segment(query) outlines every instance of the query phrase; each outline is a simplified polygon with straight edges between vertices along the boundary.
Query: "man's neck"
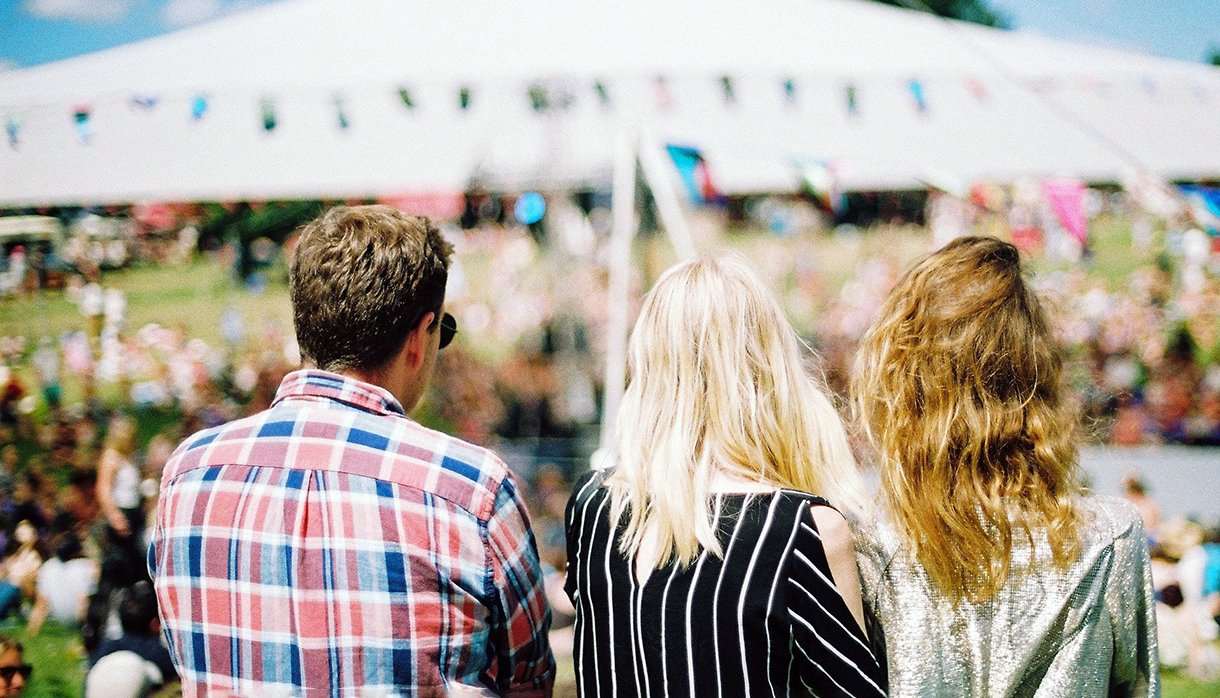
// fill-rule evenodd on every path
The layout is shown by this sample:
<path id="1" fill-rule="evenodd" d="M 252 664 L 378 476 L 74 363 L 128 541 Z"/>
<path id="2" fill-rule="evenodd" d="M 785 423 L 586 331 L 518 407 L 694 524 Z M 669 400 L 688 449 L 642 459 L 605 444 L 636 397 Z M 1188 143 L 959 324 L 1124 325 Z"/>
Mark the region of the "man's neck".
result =
<path id="1" fill-rule="evenodd" d="M 407 404 L 407 397 L 410 393 L 411 386 L 410 381 L 392 371 L 370 371 L 358 369 L 345 369 L 336 372 L 341 376 L 383 388 L 396 398 L 405 410 L 410 410 L 411 406 Z"/>

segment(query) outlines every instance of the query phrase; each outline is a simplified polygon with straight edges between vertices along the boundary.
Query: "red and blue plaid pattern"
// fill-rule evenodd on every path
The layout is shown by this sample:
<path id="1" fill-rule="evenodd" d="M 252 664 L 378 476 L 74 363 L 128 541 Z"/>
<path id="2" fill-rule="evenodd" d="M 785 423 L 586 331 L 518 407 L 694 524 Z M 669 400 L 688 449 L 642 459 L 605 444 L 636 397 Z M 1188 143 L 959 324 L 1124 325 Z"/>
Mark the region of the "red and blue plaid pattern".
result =
<path id="1" fill-rule="evenodd" d="M 383 389 L 322 371 L 299 371 L 286 376 L 270 410 L 192 436 L 180 445 L 165 469 L 149 564 L 156 586 L 164 632 L 187 695 L 443 695 L 462 686 L 513 694 L 550 694 L 555 664 L 546 638 L 551 618 L 544 596 L 541 569 L 525 506 L 506 465 L 489 451 L 423 427 L 405 417 L 400 403 Z"/>

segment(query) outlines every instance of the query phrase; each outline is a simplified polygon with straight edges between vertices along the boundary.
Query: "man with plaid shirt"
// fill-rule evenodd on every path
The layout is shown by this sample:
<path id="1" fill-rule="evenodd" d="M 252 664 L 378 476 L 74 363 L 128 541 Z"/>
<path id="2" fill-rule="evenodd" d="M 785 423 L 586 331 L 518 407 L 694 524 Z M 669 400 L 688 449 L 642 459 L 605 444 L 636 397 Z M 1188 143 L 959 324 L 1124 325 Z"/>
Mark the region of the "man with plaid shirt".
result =
<path id="1" fill-rule="evenodd" d="M 381 206 L 336 207 L 303 229 L 293 262 L 290 285 L 296 330 L 303 354 L 319 368 L 289 373 L 269 410 L 193 435 L 181 444 L 166 467 L 149 557 L 163 628 L 186 695 L 358 696 L 495 694 L 550 695 L 555 665 L 547 639 L 550 622 L 539 559 L 522 496 L 506 466 L 492 452 L 425 428 L 405 416 L 423 393 L 439 352 L 452 338 L 457 326 L 443 308 L 450 248 L 430 222 Z"/>

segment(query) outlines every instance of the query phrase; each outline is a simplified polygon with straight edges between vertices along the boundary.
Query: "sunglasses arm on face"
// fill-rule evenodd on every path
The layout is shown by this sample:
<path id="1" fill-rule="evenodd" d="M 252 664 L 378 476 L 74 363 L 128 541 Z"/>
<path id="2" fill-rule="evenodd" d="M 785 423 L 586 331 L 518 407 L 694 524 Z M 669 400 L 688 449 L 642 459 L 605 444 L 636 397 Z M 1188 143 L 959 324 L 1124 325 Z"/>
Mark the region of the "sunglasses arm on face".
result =
<path id="1" fill-rule="evenodd" d="M 458 331 L 456 320 L 450 313 L 444 313 L 439 321 L 440 331 L 440 336 L 439 349 L 444 349 L 452 342 Z"/>

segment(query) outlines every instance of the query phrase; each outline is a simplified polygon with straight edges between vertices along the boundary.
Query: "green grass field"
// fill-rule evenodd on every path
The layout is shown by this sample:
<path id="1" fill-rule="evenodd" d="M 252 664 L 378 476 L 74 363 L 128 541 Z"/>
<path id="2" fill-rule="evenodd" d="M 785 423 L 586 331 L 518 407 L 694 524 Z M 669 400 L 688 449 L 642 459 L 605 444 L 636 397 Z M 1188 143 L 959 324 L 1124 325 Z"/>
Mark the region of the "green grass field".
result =
<path id="1" fill-rule="evenodd" d="M 23 628 L 9 621 L 0 627 L 0 631 L 21 641 L 25 648 L 25 661 L 35 667 L 32 679 L 25 694 L 25 698 L 59 698 L 82 695 L 86 667 L 86 659 L 77 632 L 49 622 L 45 625 L 38 637 L 29 638 Z"/>
<path id="2" fill-rule="evenodd" d="M 1220 679 L 1211 681 L 1198 681 L 1176 672 L 1163 672 L 1163 695 L 1167 698 L 1215 698 L 1220 695 Z"/>
<path id="3" fill-rule="evenodd" d="M 102 282 L 105 287 L 123 290 L 127 299 L 127 327 L 134 330 L 148 323 L 189 327 L 189 336 L 201 338 L 211 343 L 221 339 L 221 316 L 231 306 L 241 312 L 251 331 L 264 321 L 275 323 L 287 330 L 291 328 L 291 314 L 286 285 L 277 273 L 262 293 L 250 293 L 235 282 L 229 269 L 207 258 L 201 258 L 190 264 L 177 267 L 140 266 L 106 273 Z M 62 292 L 46 292 L 29 299 L 11 299 L 0 301 L 0 336 L 24 336 L 31 339 L 84 328 L 84 321 L 78 309 Z"/>

